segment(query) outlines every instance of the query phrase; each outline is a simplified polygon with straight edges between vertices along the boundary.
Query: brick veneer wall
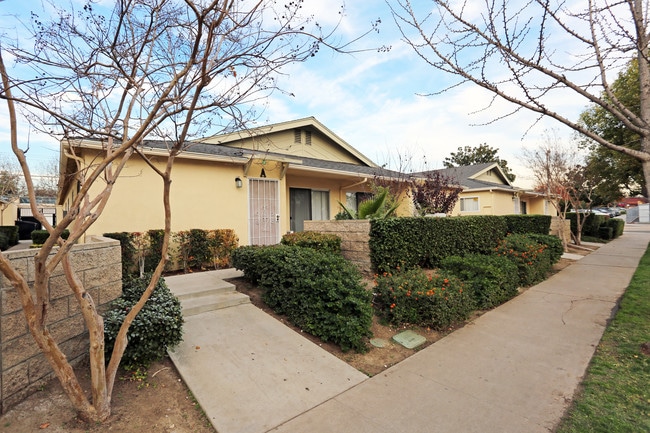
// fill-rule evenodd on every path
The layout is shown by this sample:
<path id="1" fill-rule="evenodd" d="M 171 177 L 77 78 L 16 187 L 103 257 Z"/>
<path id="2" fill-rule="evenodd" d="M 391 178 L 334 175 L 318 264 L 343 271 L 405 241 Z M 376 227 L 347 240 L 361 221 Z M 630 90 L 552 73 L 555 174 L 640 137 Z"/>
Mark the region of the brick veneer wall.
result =
<path id="1" fill-rule="evenodd" d="M 364 273 L 371 274 L 371 265 L 369 244 L 370 220 L 343 220 L 339 221 L 304 221 L 304 230 L 335 234 L 342 238 L 341 247 L 343 256 L 354 264 Z"/>
<path id="2" fill-rule="evenodd" d="M 55 377 L 49 364 L 29 333 L 18 294 L 5 277 L 0 274 L 0 414 L 19 402 Z M 86 243 L 74 246 L 71 253 L 72 264 L 86 288 L 99 308 L 121 295 L 121 257 L 119 241 L 97 236 Z M 49 280 L 50 306 L 47 322 L 50 331 L 70 361 L 74 365 L 87 358 L 88 350 L 88 334 L 76 300 L 68 286 L 62 269 L 58 267 Z M 28 276 L 28 281 L 33 282 L 35 249 L 4 252 L 22 274 Z"/>

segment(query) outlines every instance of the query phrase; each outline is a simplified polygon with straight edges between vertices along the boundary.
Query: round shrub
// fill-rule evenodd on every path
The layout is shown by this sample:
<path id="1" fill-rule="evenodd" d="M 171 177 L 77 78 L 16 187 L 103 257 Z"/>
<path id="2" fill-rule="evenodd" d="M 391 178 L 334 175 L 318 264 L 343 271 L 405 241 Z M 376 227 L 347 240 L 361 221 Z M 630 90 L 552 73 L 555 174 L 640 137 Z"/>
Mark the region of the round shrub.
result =
<path id="1" fill-rule="evenodd" d="M 495 250 L 497 256 L 507 257 L 511 261 L 518 267 L 519 285 L 524 286 L 529 286 L 545 279 L 552 266 L 550 253 L 547 245 L 538 243 L 535 239 L 528 235 L 518 234 L 509 234 L 506 238 L 501 241 Z"/>
<path id="2" fill-rule="evenodd" d="M 413 269 L 408 271 L 393 275 L 387 273 L 376 278 L 375 285 L 375 303 L 381 317 L 395 325 L 410 324 L 430 327 L 437 330 L 443 330 L 448 328 L 452 325 L 466 320 L 475 307 L 471 294 L 465 288 L 460 279 L 446 271 L 437 272 L 429 276 L 422 269 Z"/>
<path id="3" fill-rule="evenodd" d="M 548 251 L 550 255 L 551 264 L 557 263 L 561 258 L 564 252 L 562 241 L 557 236 L 549 235 L 537 234 L 533 234 L 529 233 L 528 236 L 539 244 L 548 246 Z"/>
<path id="4" fill-rule="evenodd" d="M 504 257 L 489 255 L 475 255 L 447 257 L 441 261 L 440 268 L 447 270 L 463 280 L 474 299 L 478 309 L 489 309 L 497 306 L 516 296 L 518 292 L 518 268 L 513 262 Z"/>
<path id="5" fill-rule="evenodd" d="M 152 362 L 162 359 L 166 353 L 167 349 L 175 346 L 182 341 L 182 328 L 184 321 L 179 300 L 173 295 L 161 277 L 152 294 L 132 323 L 127 333 L 128 343 L 121 362 L 122 366 L 130 371 L 143 367 L 148 367 Z M 105 336 L 105 353 L 108 360 L 113 349 L 118 331 L 130 309 L 135 305 L 145 290 L 151 278 L 150 273 L 143 278 L 128 278 L 123 281 L 123 295 L 112 302 L 108 311 L 104 314 Z"/>
<path id="6" fill-rule="evenodd" d="M 338 254 L 327 253 L 307 248 L 280 245 L 268 247 L 241 247 L 233 253 L 233 261 L 236 267 L 244 270 L 245 277 L 257 282 L 264 291 L 263 299 L 276 313 L 286 315 L 289 321 L 303 330 L 326 341 L 331 341 L 340 346 L 343 351 L 351 349 L 362 352 L 366 350 L 366 339 L 371 335 L 372 315 L 372 294 L 361 285 L 361 274 L 355 266 Z"/>

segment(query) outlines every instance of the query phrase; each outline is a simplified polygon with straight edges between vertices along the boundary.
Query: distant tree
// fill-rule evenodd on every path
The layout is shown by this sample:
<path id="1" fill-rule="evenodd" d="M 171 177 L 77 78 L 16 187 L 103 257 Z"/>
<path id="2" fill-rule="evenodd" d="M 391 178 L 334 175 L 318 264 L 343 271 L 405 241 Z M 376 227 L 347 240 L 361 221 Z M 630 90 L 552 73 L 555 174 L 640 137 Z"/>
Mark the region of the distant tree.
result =
<path id="1" fill-rule="evenodd" d="M 59 164 L 58 159 L 54 158 L 42 164 L 37 171 L 39 174 L 34 174 L 35 182 L 34 188 L 36 197 L 49 197 L 54 198 L 57 196 L 59 183 Z"/>
<path id="2" fill-rule="evenodd" d="M 0 225 L 4 225 L 4 212 L 9 206 L 13 202 L 23 193 L 24 189 L 22 183 L 22 178 L 20 168 L 3 157 L 0 160 Z M 13 226 L 13 219 L 11 223 Z"/>
<path id="3" fill-rule="evenodd" d="M 447 168 L 497 162 L 499 165 L 510 182 L 514 181 L 516 177 L 509 169 L 507 161 L 499 158 L 498 153 L 498 149 L 493 148 L 485 143 L 484 143 L 474 147 L 470 146 L 458 147 L 457 152 L 452 152 L 449 157 L 446 157 L 443 162 L 443 165 Z"/>
<path id="4" fill-rule="evenodd" d="M 424 173 L 424 178 L 416 178 L 411 181 L 411 193 L 413 202 L 415 209 L 419 216 L 423 216 L 436 213 L 449 214 L 453 209 L 459 198 L 459 195 L 462 189 L 455 180 L 443 174 L 439 171 L 429 171 Z"/>
<path id="5" fill-rule="evenodd" d="M 532 172 L 536 191 L 545 193 L 547 199 L 556 210 L 560 219 L 560 227 L 563 227 L 569 209 L 566 203 L 566 175 L 570 167 L 575 166 L 575 154 L 562 146 L 555 132 L 546 132 L 543 143 L 534 149 L 524 149 L 522 159 L 527 168 Z M 565 251 L 567 251 L 569 240 L 562 229 L 559 234 Z"/>
<path id="6" fill-rule="evenodd" d="M 586 161 L 588 170 L 598 173 L 607 181 L 601 183 L 594 192 L 598 199 L 604 203 L 615 202 L 621 197 L 627 195 L 632 196 L 640 194 L 647 196 L 648 192 L 641 162 L 633 157 L 602 146 L 587 137 L 583 137 L 580 144 L 588 147 L 590 152 Z M 600 105 L 593 105 L 580 114 L 580 122 L 587 129 L 619 146 L 626 147 L 637 150 L 641 150 L 641 135 L 629 128 L 612 114 Z M 619 74 L 617 78 L 612 84 L 613 97 L 604 94 L 603 98 L 611 103 L 612 97 L 616 98 L 630 108 L 633 113 L 639 114 L 640 104 L 638 81 L 639 77 L 638 61 L 634 59 Z"/>

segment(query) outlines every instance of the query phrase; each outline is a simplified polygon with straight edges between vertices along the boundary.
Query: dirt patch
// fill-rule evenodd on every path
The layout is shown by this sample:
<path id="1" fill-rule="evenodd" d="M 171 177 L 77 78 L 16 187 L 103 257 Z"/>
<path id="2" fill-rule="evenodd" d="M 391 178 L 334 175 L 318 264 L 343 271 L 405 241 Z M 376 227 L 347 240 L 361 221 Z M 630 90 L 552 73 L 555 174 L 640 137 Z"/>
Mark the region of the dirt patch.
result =
<path id="1" fill-rule="evenodd" d="M 112 414 L 106 422 L 101 424 L 88 424 L 78 419 L 75 412 L 57 380 L 53 380 L 42 390 L 32 395 L 5 414 L 0 417 L 0 432 L 13 433 L 98 433 L 108 431 L 118 433 L 148 432 L 175 433 L 214 433 L 214 430 L 168 358 L 152 365 L 145 380 L 133 380 L 125 371 L 116 381 L 113 394 Z M 81 366 L 76 370 L 84 389 L 89 389 L 89 375 L 87 366 Z"/>

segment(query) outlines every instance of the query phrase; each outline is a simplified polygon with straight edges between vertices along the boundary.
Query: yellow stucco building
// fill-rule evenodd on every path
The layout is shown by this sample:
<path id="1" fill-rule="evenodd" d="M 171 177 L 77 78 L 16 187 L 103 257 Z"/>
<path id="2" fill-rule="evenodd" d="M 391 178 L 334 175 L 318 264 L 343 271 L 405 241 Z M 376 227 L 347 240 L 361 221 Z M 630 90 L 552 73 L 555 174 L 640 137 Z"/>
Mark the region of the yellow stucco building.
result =
<path id="1" fill-rule="evenodd" d="M 378 166 L 314 118 L 310 117 L 227 134 L 218 135 L 193 143 L 176 158 L 173 168 L 170 200 L 172 209 L 172 232 L 195 228 L 208 229 L 234 229 L 241 245 L 278 243 L 284 233 L 303 230 L 304 220 L 330 220 L 341 210 L 339 202 L 354 207 L 368 194 L 370 182 L 377 177 L 398 179 L 404 177 Z M 162 180 L 140 155 L 134 153 L 112 187 L 112 193 L 101 215 L 86 233 L 91 235 L 122 231 L 141 232 L 164 227 Z M 64 175 L 58 199 L 62 213 L 68 212 L 79 187 L 79 176 L 105 155 L 105 143 L 99 140 L 66 140 L 61 143 L 61 169 Z M 507 181 L 499 188 L 499 195 L 469 187 L 467 197 L 458 204 L 454 214 L 496 214 L 517 213 L 512 198 L 518 194 Z M 162 170 L 167 162 L 167 144 L 162 141 L 145 141 L 138 149 Z M 464 210 L 473 198 L 477 197 L 478 212 Z M 410 214 L 411 204 L 406 200 L 399 210 L 400 215 Z M 100 180 L 93 188 L 95 193 L 105 186 Z M 490 174 L 486 172 L 480 175 L 477 181 Z"/>

